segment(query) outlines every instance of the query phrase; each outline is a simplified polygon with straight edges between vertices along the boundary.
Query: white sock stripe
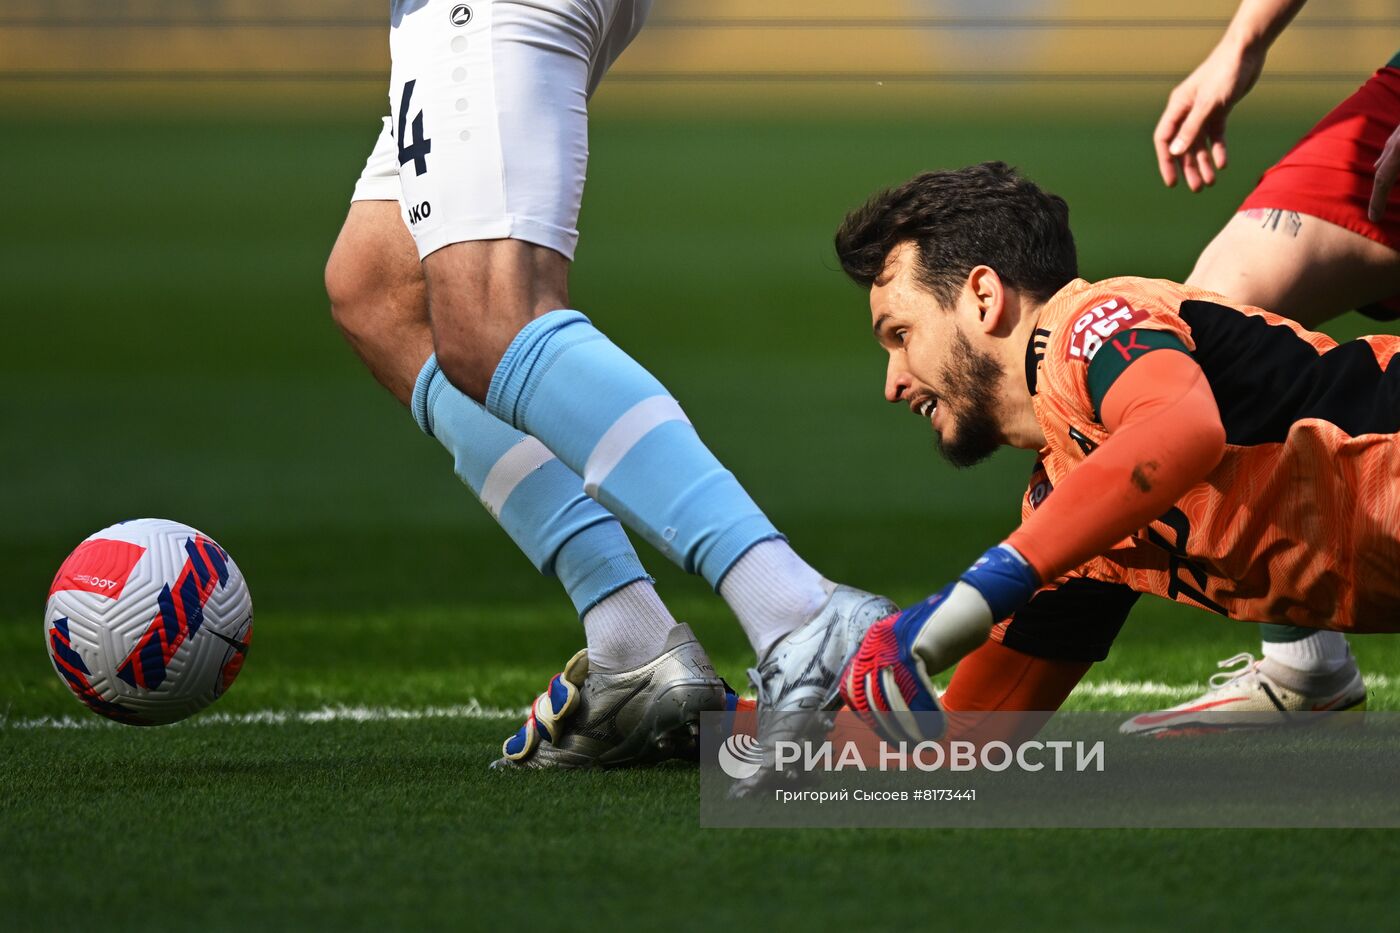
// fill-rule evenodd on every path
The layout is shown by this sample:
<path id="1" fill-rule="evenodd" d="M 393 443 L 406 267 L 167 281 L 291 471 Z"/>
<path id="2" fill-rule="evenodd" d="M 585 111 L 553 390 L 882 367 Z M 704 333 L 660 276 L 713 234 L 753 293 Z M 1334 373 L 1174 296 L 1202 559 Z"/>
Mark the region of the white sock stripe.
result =
<path id="1" fill-rule="evenodd" d="M 666 395 L 657 395 L 638 402 L 615 421 L 601 437 L 588 457 L 583 476 L 585 491 L 595 498 L 598 490 L 611 472 L 641 439 L 665 422 L 681 421 L 690 425 L 690 421 L 674 398 Z"/>
<path id="2" fill-rule="evenodd" d="M 556 458 L 543 444 L 533 437 L 528 436 L 512 446 L 491 468 L 483 482 L 480 499 L 492 517 L 498 519 L 505 503 L 518 484 L 535 471 Z"/>

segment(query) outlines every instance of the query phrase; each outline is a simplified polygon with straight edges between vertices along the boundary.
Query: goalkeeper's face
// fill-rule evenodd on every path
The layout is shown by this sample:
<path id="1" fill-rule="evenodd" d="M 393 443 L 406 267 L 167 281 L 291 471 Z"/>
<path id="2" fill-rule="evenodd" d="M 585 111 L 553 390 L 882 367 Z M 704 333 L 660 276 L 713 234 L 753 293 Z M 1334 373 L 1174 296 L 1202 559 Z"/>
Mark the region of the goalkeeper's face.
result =
<path id="1" fill-rule="evenodd" d="M 962 295 L 953 307 L 946 307 L 911 278 L 911 249 L 892 253 L 886 275 L 875 282 L 871 292 L 872 321 L 876 338 L 888 353 L 885 395 L 889 402 L 906 405 L 914 415 L 931 422 L 941 454 L 956 467 L 967 467 L 982 461 L 1007 442 L 1001 425 L 1002 395 L 1007 381 L 1005 368 L 997 358 L 988 335 L 980 325 L 975 295 Z"/>

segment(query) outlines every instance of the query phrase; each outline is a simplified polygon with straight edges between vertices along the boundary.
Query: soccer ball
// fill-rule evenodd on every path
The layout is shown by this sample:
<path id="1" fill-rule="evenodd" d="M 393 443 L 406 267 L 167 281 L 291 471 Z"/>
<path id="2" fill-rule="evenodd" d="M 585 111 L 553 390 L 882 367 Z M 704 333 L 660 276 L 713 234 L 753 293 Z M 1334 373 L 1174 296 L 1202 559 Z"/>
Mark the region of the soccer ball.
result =
<path id="1" fill-rule="evenodd" d="M 159 519 L 139 519 L 116 524 L 87 538 L 65 559 L 51 585 L 44 623 L 45 643 L 56 671 L 80 701 L 103 716 L 131 725 L 161 725 L 184 719 L 213 702 L 232 684 L 242 666 L 251 639 L 252 604 L 243 576 L 226 551 L 209 537 L 186 525 Z"/>

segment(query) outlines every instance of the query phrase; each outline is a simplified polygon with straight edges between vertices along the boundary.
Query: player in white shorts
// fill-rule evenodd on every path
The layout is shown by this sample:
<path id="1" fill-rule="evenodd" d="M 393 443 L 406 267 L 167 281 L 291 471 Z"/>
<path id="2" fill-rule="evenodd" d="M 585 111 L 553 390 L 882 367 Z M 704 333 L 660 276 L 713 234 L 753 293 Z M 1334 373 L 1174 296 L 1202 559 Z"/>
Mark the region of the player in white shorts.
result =
<path id="1" fill-rule="evenodd" d="M 706 578 L 733 609 L 761 661 L 755 674 L 761 731 L 767 710 L 820 707 L 835 702 L 837 673 L 871 622 L 896 610 L 888 600 L 829 582 L 803 561 L 701 441 L 682 409 L 659 382 L 569 304 L 567 286 L 587 161 L 587 106 L 590 93 L 644 23 L 651 0 L 397 0 L 391 11 L 390 115 L 362 175 L 325 274 L 335 320 L 372 372 L 454 456 L 456 471 L 540 571 L 560 579 L 582 619 L 588 646 L 538 698 L 525 725 L 505 743 L 502 765 L 541 767 L 633 764 L 689 750 L 697 712 L 726 704 L 726 691 L 688 628 L 677 624 L 657 595 L 618 519 L 679 565 Z"/>
<path id="2" fill-rule="evenodd" d="M 651 0 L 579 3 L 562 0 L 463 3 L 415 2 L 397 2 L 392 14 L 390 110 L 354 194 L 354 200 L 397 200 L 422 258 L 452 243 L 510 238 L 549 248 L 569 260 L 573 259 L 588 154 L 587 103 L 605 72 L 642 28 Z"/>

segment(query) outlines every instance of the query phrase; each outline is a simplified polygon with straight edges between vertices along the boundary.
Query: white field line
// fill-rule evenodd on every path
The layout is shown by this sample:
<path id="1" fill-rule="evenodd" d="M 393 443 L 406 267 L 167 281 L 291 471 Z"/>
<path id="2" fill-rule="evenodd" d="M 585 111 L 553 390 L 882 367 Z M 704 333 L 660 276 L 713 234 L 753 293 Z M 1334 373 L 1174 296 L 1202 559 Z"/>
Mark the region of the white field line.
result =
<path id="1" fill-rule="evenodd" d="M 416 721 L 436 719 L 455 720 L 517 720 L 528 714 L 528 707 L 513 708 L 484 706 L 475 698 L 464 704 L 415 708 L 352 706 L 329 706 L 314 710 L 267 710 L 244 713 L 207 712 L 184 722 L 183 726 L 318 724 L 322 723 Z M 1105 680 L 1078 685 L 1073 695 L 1080 697 L 1123 699 L 1139 698 L 1152 701 L 1185 700 L 1202 692 L 1206 687 L 1201 683 L 1174 685 L 1153 681 Z M 0 730 L 73 729 L 121 728 L 117 724 L 95 715 L 21 718 L 0 714 Z M 1388 689 L 1397 681 L 1384 674 L 1370 674 L 1365 678 L 1370 689 Z"/>
<path id="2" fill-rule="evenodd" d="M 488 707 L 473 699 L 465 704 L 451 706 L 404 708 L 355 706 L 329 706 L 314 710 L 267 710 L 244 713 L 207 712 L 187 720 L 183 726 L 321 724 L 319 723 L 414 721 L 435 719 L 472 720 L 520 719 L 528 713 L 528 707 L 512 708 Z M 0 730 L 67 729 L 80 730 L 120 726 L 96 715 L 70 716 L 16 719 L 0 715 Z"/>
<path id="3" fill-rule="evenodd" d="M 1083 683 L 1076 687 L 1071 696 L 1102 698 L 1115 698 L 1148 697 L 1161 700 L 1184 699 L 1200 694 L 1206 687 L 1202 684 L 1171 685 L 1154 681 L 1134 681 L 1110 680 L 1090 683 Z"/>
<path id="4" fill-rule="evenodd" d="M 1074 689 L 1072 696 L 1079 697 L 1124 699 L 1125 698 L 1140 698 L 1151 701 L 1159 701 L 1185 699 L 1198 695 L 1206 689 L 1205 685 L 1200 683 L 1174 685 L 1153 681 L 1108 680 L 1081 684 Z M 947 681 L 937 685 L 940 693 L 948 687 Z"/>

